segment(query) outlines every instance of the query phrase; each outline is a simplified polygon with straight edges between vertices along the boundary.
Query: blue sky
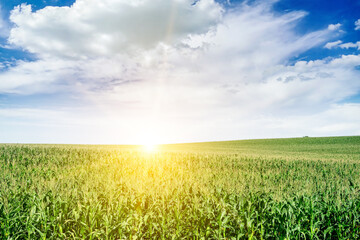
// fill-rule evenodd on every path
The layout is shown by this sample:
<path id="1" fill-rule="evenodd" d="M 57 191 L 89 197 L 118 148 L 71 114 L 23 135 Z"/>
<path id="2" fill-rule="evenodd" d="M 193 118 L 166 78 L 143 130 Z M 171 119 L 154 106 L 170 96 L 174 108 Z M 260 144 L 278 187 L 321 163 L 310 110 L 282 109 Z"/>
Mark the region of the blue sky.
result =
<path id="1" fill-rule="evenodd" d="M 253 1 L 173 0 L 136 1 L 114 0 L 33 0 L 25 1 L 0 1 L 0 142 L 121 144 L 153 142 L 184 142 L 257 138 L 313 136 L 360 135 L 360 0 L 328 1 L 301 0 Z"/>

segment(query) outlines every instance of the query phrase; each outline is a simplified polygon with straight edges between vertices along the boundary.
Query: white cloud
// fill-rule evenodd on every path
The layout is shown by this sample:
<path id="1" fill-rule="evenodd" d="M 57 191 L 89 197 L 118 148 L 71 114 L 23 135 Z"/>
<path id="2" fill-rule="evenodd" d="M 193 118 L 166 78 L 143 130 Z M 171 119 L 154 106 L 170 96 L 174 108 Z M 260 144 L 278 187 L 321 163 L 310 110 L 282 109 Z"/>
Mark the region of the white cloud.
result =
<path id="1" fill-rule="evenodd" d="M 34 93 L 40 91 L 54 91 L 66 87 L 77 90 L 78 85 L 85 89 L 91 89 L 113 87 L 117 84 L 126 83 L 130 81 L 136 82 L 140 80 L 153 82 L 169 71 L 175 71 L 179 75 L 165 81 L 164 83 L 178 80 L 180 84 L 186 84 L 196 76 L 199 84 L 206 84 L 219 83 L 226 85 L 237 83 L 260 82 L 265 81 L 263 72 L 279 64 L 286 63 L 287 59 L 320 44 L 331 35 L 331 31 L 323 30 L 299 36 L 292 29 L 295 23 L 305 16 L 305 12 L 292 12 L 279 16 L 273 14 L 266 5 L 251 6 L 244 5 L 223 17 L 223 21 L 206 34 L 201 34 L 202 30 L 188 37 L 184 36 L 183 46 L 179 45 L 171 46 L 158 42 L 154 48 L 148 50 L 136 51 L 137 55 L 128 56 L 125 52 L 115 53 L 110 56 L 99 56 L 88 59 L 69 59 L 63 56 L 79 51 L 78 47 L 71 44 L 66 44 L 66 35 L 56 33 L 55 29 L 47 33 L 55 35 L 47 38 L 45 34 L 39 35 L 36 29 L 51 29 L 53 14 L 46 14 L 39 12 L 33 13 L 16 10 L 14 14 L 26 25 L 24 32 L 30 32 L 26 40 L 32 41 L 31 34 L 36 34 L 45 43 L 59 36 L 64 37 L 64 45 L 71 49 L 60 54 L 56 52 L 49 57 L 43 57 L 35 62 L 19 62 L 17 67 L 11 69 L 0 76 L 2 80 L 0 88 L 3 92 Z M 70 8 L 51 8 L 43 12 L 58 11 L 64 11 L 73 13 L 77 17 L 76 12 L 71 12 Z M 14 40 L 14 31 L 20 31 L 18 26 L 12 30 L 12 42 L 21 42 L 22 38 Z M 49 55 L 47 50 L 37 50 L 38 55 Z M 25 42 L 20 47 L 29 48 L 29 43 Z M 35 19 L 41 16 L 39 25 L 35 24 Z M 28 11 L 30 10 L 29 6 L 22 6 Z M 72 22 L 73 26 L 80 25 L 76 22 Z M 26 24 L 37 27 L 28 28 Z M 67 17 L 73 19 L 72 14 Z M 148 4 L 142 7 L 149 8 Z M 185 2 L 179 0 L 179 4 Z M 208 5 L 213 2 L 207 1 Z M 120 27 L 118 32 L 123 31 Z"/>
<path id="2" fill-rule="evenodd" d="M 359 51 L 360 49 L 360 41 L 359 41 L 355 43 L 346 43 L 339 45 L 339 47 L 345 49 L 354 48 L 358 48 Z"/>
<path id="3" fill-rule="evenodd" d="M 341 25 L 342 24 L 338 23 L 336 24 L 332 24 L 328 25 L 328 29 L 332 31 L 340 29 Z"/>
<path id="4" fill-rule="evenodd" d="M 355 20 L 355 30 L 360 30 L 360 20 L 359 18 L 356 22 Z"/>
<path id="5" fill-rule="evenodd" d="M 118 56 L 111 58 L 98 58 L 86 60 L 81 60 L 54 58 L 43 58 L 36 61 L 17 61 L 16 67 L 11 67 L 6 71 L 0 73 L 0 92 L 4 93 L 21 94 L 53 93 L 62 92 L 82 92 L 90 90 L 97 91 L 102 87 L 106 88 L 125 83 L 133 80 L 137 80 L 134 75 L 135 67 L 138 69 L 137 63 L 133 60 Z"/>
<path id="6" fill-rule="evenodd" d="M 268 4 L 242 5 L 223 14 L 220 6 L 211 1 L 199 1 L 194 7 L 186 0 L 162 1 L 111 1 L 79 0 L 72 7 L 48 8 L 33 13 L 27 4 L 13 11 L 11 18 L 18 26 L 11 31 L 10 41 L 17 46 L 31 51 L 39 55 L 39 60 L 32 62 L 18 62 L 16 66 L 0 74 L 0 92 L 7 93 L 26 94 L 66 92 L 87 101 L 87 113 L 79 114 L 77 110 L 68 109 L 66 114 L 60 114 L 58 118 L 48 120 L 59 128 L 73 124 L 71 135 L 80 127 L 85 140 L 90 134 L 96 142 L 110 142 L 135 143 L 143 133 L 157 134 L 159 141 L 191 141 L 256 137 L 336 134 L 356 129 L 358 118 L 350 119 L 349 112 L 359 112 L 359 105 L 337 104 L 360 91 L 360 84 L 353 79 L 360 79 L 360 72 L 356 68 L 360 63 L 360 55 L 350 55 L 330 60 L 302 61 L 290 66 L 288 60 L 315 46 L 321 46 L 332 38 L 333 30 L 329 28 L 301 35 L 294 30 L 296 25 L 307 13 L 300 11 L 289 12 L 281 15 L 273 13 Z M 171 10 L 178 13 L 173 22 L 171 34 L 167 36 L 169 19 Z M 121 21 L 139 24 L 140 19 L 146 20 L 140 28 L 133 29 Z M 327 119 L 332 113 L 349 113 L 343 118 Z M 329 48 L 341 46 L 341 41 L 325 44 Z M 177 8 L 173 9 L 171 3 L 176 4 Z M 118 42 L 113 39 L 125 39 Z M 311 118 L 316 119 L 312 125 Z"/>
<path id="7" fill-rule="evenodd" d="M 343 42 L 341 40 L 337 40 L 339 41 L 329 42 L 328 42 L 324 47 L 328 49 L 333 49 L 331 48 L 339 47 L 339 45 Z"/>
<path id="8" fill-rule="evenodd" d="M 346 43 L 342 43 L 342 41 L 341 40 L 337 40 L 339 41 L 329 42 L 323 47 L 330 49 L 337 48 L 347 49 L 352 48 L 358 48 L 359 51 L 360 49 L 360 41 L 359 41 L 355 43 L 350 42 Z"/>
<path id="9" fill-rule="evenodd" d="M 135 51 L 139 48 L 153 48 L 160 42 L 175 44 L 189 34 L 205 33 L 220 20 L 223 10 L 214 0 L 199 0 L 194 5 L 192 0 L 136 0 L 132 1 L 124 0 L 78 0 L 70 7 L 47 7 L 32 13 L 31 5 L 22 5 L 17 7 L 11 12 L 10 20 L 17 26 L 11 30 L 9 42 L 39 55 L 66 57 L 95 57 L 100 55 L 107 56 L 130 51 Z"/>

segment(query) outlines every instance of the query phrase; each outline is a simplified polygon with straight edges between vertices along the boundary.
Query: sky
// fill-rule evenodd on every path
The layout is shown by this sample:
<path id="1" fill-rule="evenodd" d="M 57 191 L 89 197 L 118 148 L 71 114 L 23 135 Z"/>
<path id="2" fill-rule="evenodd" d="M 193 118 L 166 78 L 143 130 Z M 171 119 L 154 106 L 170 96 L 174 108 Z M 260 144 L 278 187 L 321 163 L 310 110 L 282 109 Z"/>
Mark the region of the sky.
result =
<path id="1" fill-rule="evenodd" d="M 126 144 L 168 143 L 287 137 L 360 135 L 360 0 L 252 0 L 246 1 L 224 0 L 68 0 L 0 0 L 0 142 L 7 143 Z"/>

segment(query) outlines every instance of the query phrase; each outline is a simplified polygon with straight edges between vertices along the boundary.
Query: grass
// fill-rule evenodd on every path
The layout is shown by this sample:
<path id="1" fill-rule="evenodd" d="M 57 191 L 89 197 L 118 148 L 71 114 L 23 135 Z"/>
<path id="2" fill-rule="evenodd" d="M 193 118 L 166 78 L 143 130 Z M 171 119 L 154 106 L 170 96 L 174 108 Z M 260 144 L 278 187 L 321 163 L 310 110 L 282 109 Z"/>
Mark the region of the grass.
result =
<path id="1" fill-rule="evenodd" d="M 360 237 L 360 137 L 274 139 L 185 144 L 163 145 L 155 152 L 146 152 L 138 146 L 32 145 L 0 145 L 0 239 L 356 239 Z"/>

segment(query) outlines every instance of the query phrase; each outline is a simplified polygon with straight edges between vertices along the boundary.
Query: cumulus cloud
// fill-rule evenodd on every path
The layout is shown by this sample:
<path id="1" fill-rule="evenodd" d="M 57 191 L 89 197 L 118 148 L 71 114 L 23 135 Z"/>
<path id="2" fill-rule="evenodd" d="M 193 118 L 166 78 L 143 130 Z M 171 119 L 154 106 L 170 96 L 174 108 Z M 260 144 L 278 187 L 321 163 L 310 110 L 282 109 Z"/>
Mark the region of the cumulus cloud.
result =
<path id="1" fill-rule="evenodd" d="M 360 50 L 360 41 L 359 41 L 355 43 L 350 42 L 346 43 L 342 43 L 342 41 L 341 40 L 337 40 L 339 41 L 329 42 L 323 47 L 330 49 L 337 48 L 347 49 L 352 48 L 358 48 L 356 49 Z"/>
<path id="2" fill-rule="evenodd" d="M 331 49 L 339 46 L 342 42 L 341 40 L 337 40 L 339 41 L 329 42 L 325 44 L 327 45 L 323 46 L 328 49 Z"/>
<path id="3" fill-rule="evenodd" d="M 332 24 L 328 25 L 328 29 L 332 31 L 340 29 L 341 25 L 342 24 L 338 23 L 336 24 Z"/>
<path id="4" fill-rule="evenodd" d="M 37 62 L 18 62 L 17 66 L 2 74 L 1 91 L 31 92 L 56 90 L 65 86 L 76 90 L 78 85 L 85 89 L 111 89 L 119 84 L 163 80 L 162 85 L 178 80 L 180 84 L 186 84 L 196 76 L 198 84 L 220 83 L 224 85 L 265 81 L 263 72 L 276 65 L 286 63 L 289 58 L 320 44 L 331 35 L 331 30 L 327 29 L 313 32 L 303 35 L 296 34 L 292 27 L 307 14 L 301 11 L 293 12 L 278 16 L 271 12 L 268 5 L 262 4 L 251 6 L 244 4 L 224 16 L 221 22 L 209 29 L 206 23 L 208 30 L 205 34 L 201 28 L 195 33 L 185 32 L 174 27 L 173 32 L 184 32 L 183 38 L 178 40 L 179 44 L 171 45 L 164 43 L 157 33 L 153 33 L 159 38 L 153 48 L 136 51 L 136 55 L 128 55 L 125 48 L 108 55 L 99 54 L 90 58 L 69 58 L 64 55 L 83 52 L 82 56 L 90 56 L 95 53 L 73 44 L 66 34 L 57 32 L 57 25 L 53 26 L 52 19 L 59 19 L 49 12 L 65 11 L 74 14 L 60 18 L 71 22 L 72 27 L 81 25 L 83 21 L 69 21 L 79 15 L 75 12 L 83 2 L 79 1 L 71 7 L 48 8 L 32 13 L 29 5 L 24 5 L 13 11 L 12 18 L 21 18 L 23 23 L 12 29 L 10 39 L 12 43 L 16 42 L 25 49 L 31 49 L 32 42 L 49 47 L 52 41 L 63 41 L 61 45 L 65 45 L 68 50 L 56 48 L 49 50 L 39 47 L 35 52 L 42 56 Z M 197 1 L 197 8 L 215 7 L 217 13 L 222 9 L 212 1 Z M 146 0 L 132 6 L 142 13 L 149 8 Z M 176 72 L 175 76 L 165 80 L 164 74 L 170 71 Z M 112 34 L 115 36 L 124 30 L 120 27 Z M 28 33 L 22 37 L 16 38 L 18 32 Z M 89 5 L 94 7 L 98 1 L 89 1 Z M 176 4 L 184 4 L 190 2 L 177 0 Z M 87 34 L 79 38 L 80 43 L 82 38 L 91 39 Z M 47 33 L 39 34 L 38 29 Z M 54 29 L 47 32 L 43 29 Z M 107 41 L 103 41 L 102 45 L 106 45 Z M 189 9 L 195 6 L 187 5 Z M 202 14 L 208 15 L 208 10 Z M 32 39 L 31 34 L 36 35 Z M 197 16 L 198 12 L 192 13 Z"/>
<path id="5" fill-rule="evenodd" d="M 116 0 L 78 0 L 70 7 L 49 7 L 33 12 L 30 5 L 23 4 L 15 8 L 11 13 L 10 20 L 17 26 L 11 30 L 9 42 L 39 55 L 56 56 L 63 56 L 79 58 L 84 57 L 92 57 L 102 55 L 112 55 L 132 50 L 154 48 L 159 42 L 175 44 L 189 34 L 205 33 L 220 20 L 223 10 L 214 0 L 201 0 L 195 2 L 191 0 L 148 0 L 138 1 Z"/>
<path id="6" fill-rule="evenodd" d="M 360 30 L 360 20 L 359 18 L 356 22 L 355 20 L 355 30 Z"/>
<path id="7" fill-rule="evenodd" d="M 341 48 L 345 49 L 354 48 L 358 48 L 356 49 L 360 50 L 360 41 L 359 41 L 355 43 L 348 42 L 350 43 L 345 43 L 338 46 Z"/>
<path id="8" fill-rule="evenodd" d="M 39 60 L 30 62 L 18 61 L 16 66 L 0 74 L 0 92 L 11 94 L 28 94 L 65 92 L 86 100 L 89 112 L 81 116 L 76 111 L 61 115 L 63 120 L 49 119 L 56 125 L 69 125 L 76 122 L 83 126 L 99 126 L 98 136 L 103 132 L 108 132 L 104 139 L 115 132 L 120 134 L 130 142 L 135 143 L 138 136 L 151 129 L 162 141 L 193 141 L 215 139 L 231 139 L 253 137 L 302 135 L 301 131 L 310 130 L 305 135 L 339 133 L 342 127 L 336 125 L 341 119 L 334 121 L 327 119 L 332 113 L 359 111 L 359 106 L 338 104 L 344 99 L 354 95 L 360 90 L 360 84 L 353 79 L 360 79 L 360 55 L 351 55 L 329 60 L 301 61 L 291 65 L 289 60 L 314 47 L 324 45 L 330 49 L 341 45 L 342 41 L 328 42 L 339 25 L 304 34 L 298 34 L 295 30 L 296 24 L 307 14 L 302 11 L 294 11 L 276 15 L 269 5 L 264 3 L 249 5 L 245 3 L 225 12 L 220 5 L 210 0 L 201 0 L 192 5 L 192 1 L 180 0 L 169 1 L 77 0 L 72 7 L 49 7 L 32 13 L 30 5 L 19 6 L 11 13 L 11 19 L 16 25 L 11 31 L 9 40 L 12 44 L 37 54 Z M 345 129 L 354 129 L 358 119 L 347 117 Z M 318 124 L 310 125 L 313 116 Z M 325 127 L 322 133 L 316 127 Z"/>

